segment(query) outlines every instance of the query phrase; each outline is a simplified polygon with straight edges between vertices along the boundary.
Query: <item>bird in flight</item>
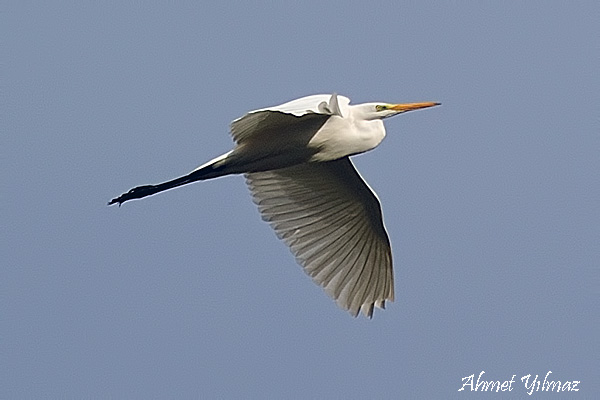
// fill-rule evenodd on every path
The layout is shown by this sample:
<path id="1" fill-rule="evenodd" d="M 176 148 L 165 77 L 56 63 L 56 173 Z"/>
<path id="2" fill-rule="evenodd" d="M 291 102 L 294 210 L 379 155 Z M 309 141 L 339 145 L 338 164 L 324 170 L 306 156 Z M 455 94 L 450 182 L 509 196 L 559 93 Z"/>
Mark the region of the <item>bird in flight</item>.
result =
<path id="1" fill-rule="evenodd" d="M 384 309 L 386 301 L 394 301 L 392 259 L 390 243 L 383 221 L 380 203 L 377 196 L 357 171 L 349 157 L 371 150 L 378 146 L 386 135 L 382 119 L 406 112 L 439 105 L 435 102 L 392 104 L 378 102 L 351 105 L 348 98 L 335 94 L 306 96 L 277 106 L 251 111 L 231 123 L 231 133 L 236 146 L 232 150 L 205 163 L 184 176 L 160 184 L 139 186 L 111 200 L 109 205 L 138 199 L 193 182 L 234 174 L 244 174 L 249 188 L 262 216 L 289 247 L 306 273 L 332 297 L 338 305 L 356 317 L 360 312 L 371 318 L 375 307 Z"/>

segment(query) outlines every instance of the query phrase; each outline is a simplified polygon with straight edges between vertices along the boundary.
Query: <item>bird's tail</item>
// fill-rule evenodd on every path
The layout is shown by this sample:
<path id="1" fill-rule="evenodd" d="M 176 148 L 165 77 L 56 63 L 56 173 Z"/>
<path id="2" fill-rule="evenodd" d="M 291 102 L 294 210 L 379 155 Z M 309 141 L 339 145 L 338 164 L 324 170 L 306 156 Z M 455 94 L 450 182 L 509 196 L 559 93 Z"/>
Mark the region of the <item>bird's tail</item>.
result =
<path id="1" fill-rule="evenodd" d="M 117 203 L 120 205 L 128 200 L 138 199 L 177 187 L 191 183 L 196 181 L 209 179 L 229 174 L 223 161 L 230 153 L 226 153 L 202 165 L 186 175 L 172 180 L 155 185 L 145 185 L 136 187 L 121 195 L 109 201 L 108 206 Z"/>

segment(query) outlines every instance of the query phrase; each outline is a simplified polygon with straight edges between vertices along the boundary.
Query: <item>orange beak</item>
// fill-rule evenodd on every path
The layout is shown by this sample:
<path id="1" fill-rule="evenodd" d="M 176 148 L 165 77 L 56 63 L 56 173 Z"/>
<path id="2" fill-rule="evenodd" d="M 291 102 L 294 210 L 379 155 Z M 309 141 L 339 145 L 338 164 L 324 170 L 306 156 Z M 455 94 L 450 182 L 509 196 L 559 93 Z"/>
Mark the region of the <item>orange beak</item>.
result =
<path id="1" fill-rule="evenodd" d="M 424 108 L 436 106 L 441 104 L 442 103 L 434 102 L 418 102 L 420 103 L 415 103 L 397 104 L 390 106 L 389 109 L 397 111 L 402 112 L 410 111 Z"/>

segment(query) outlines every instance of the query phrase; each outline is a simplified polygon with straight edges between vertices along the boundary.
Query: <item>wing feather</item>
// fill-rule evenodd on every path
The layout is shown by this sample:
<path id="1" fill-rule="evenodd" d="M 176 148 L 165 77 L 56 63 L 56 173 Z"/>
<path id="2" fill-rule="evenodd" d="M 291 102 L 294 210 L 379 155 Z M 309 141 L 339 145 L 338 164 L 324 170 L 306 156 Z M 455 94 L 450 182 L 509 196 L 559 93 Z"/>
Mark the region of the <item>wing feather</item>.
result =
<path id="1" fill-rule="evenodd" d="M 305 97 L 280 105 L 252 111 L 233 121 L 231 125 L 231 133 L 234 140 L 237 144 L 242 144 L 260 139 L 269 139 L 284 140 L 286 133 L 293 135 L 296 133 L 295 140 L 311 138 L 296 138 L 299 126 L 306 123 L 316 132 L 331 115 L 341 115 L 340 105 L 347 106 L 351 101 L 345 96 L 331 95 L 315 95 Z M 311 131 L 302 126 L 304 131 Z"/>
<path id="2" fill-rule="evenodd" d="M 246 178 L 254 199 L 264 220 L 270 223 L 277 234 L 289 247 L 307 274 L 331 296 L 335 299 L 338 305 L 356 316 L 361 312 L 371 318 L 374 307 L 384 308 L 386 300 L 394 301 L 391 248 L 383 222 L 380 205 L 376 196 L 356 170 L 348 157 L 337 160 L 320 163 L 307 163 L 271 171 L 247 173 Z"/>

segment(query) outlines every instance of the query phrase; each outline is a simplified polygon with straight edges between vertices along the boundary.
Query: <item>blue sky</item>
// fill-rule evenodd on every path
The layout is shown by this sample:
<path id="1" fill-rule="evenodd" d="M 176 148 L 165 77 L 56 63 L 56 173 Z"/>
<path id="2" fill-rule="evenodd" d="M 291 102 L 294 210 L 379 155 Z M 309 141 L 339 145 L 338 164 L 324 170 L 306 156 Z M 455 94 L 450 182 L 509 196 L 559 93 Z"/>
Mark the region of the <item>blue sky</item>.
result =
<path id="1" fill-rule="evenodd" d="M 438 2 L 434 3 L 264 2 L 222 2 L 207 4 L 21 2 L 4 7 L 3 20 L 2 241 L 0 398 L 464 398 L 461 378 L 484 371 L 486 379 L 517 380 L 510 396 L 526 397 L 520 376 L 551 373 L 554 380 L 580 380 L 580 397 L 600 392 L 597 369 L 599 349 L 598 267 L 600 251 L 600 141 L 597 2 Z M 381 199 L 395 259 L 396 302 L 370 320 L 350 317 L 304 274 L 286 247 L 261 219 L 240 176 L 190 185 L 117 208 L 105 202 L 134 186 L 172 179 L 231 148 L 228 123 L 246 112 L 311 94 L 332 92 L 346 95 L 356 103 L 371 101 L 393 102 L 440 101 L 442 106 L 385 120 L 388 136 L 378 149 L 353 159 Z"/>

